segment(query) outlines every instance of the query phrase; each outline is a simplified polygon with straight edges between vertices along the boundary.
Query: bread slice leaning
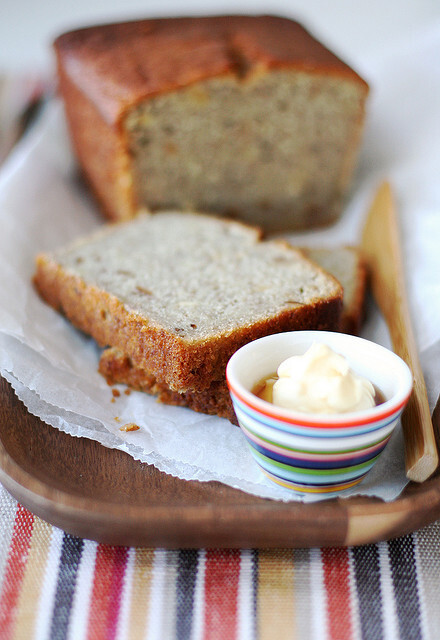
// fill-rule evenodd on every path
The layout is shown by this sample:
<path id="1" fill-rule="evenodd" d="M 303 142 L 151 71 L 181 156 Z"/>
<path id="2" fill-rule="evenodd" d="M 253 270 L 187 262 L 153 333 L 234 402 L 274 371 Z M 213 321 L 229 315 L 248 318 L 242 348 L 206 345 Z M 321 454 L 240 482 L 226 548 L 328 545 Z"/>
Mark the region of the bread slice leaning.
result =
<path id="1" fill-rule="evenodd" d="M 44 299 L 70 319 L 74 325 L 95 338 L 99 345 L 115 347 L 128 358 L 133 365 L 147 372 L 176 393 L 207 390 L 213 381 L 223 379 L 228 358 L 243 344 L 267 334 L 296 329 L 337 329 L 342 302 L 342 288 L 336 280 L 283 241 L 262 241 L 260 230 L 242 224 L 201 214 L 174 212 L 140 215 L 130 222 L 107 226 L 92 236 L 53 253 L 38 255 L 34 283 Z"/>
<path id="2" fill-rule="evenodd" d="M 346 245 L 335 248 L 307 248 L 303 249 L 304 254 L 336 278 L 342 284 L 344 292 L 341 319 L 339 330 L 343 332 L 358 335 L 363 321 L 367 278 L 367 269 L 360 248 Z"/>

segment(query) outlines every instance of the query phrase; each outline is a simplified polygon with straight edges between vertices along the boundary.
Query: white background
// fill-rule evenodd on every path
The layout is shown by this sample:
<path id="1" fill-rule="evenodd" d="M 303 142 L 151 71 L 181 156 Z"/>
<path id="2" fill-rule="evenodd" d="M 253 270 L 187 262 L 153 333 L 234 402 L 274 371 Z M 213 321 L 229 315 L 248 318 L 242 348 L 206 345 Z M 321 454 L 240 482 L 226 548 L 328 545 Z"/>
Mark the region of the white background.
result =
<path id="1" fill-rule="evenodd" d="M 55 36 L 66 30 L 95 23 L 149 16 L 231 13 L 270 13 L 284 15 L 298 19 L 336 52 L 345 57 L 362 71 L 362 58 L 378 48 L 399 46 L 404 41 L 416 38 L 421 29 L 440 18 L 440 0 L 280 0 L 276 1 L 246 0 L 237 1 L 185 0 L 0 0 L 0 73 L 7 71 L 52 70 L 53 66 L 51 43 Z"/>

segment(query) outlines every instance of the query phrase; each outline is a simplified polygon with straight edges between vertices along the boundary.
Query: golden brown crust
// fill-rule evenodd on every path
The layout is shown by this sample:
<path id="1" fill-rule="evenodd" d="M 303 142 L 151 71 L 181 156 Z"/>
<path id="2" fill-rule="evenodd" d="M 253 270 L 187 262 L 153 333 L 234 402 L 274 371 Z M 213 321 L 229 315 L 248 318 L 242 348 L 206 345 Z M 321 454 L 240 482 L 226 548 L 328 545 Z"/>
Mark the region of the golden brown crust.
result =
<path id="1" fill-rule="evenodd" d="M 93 103 L 86 97 L 70 79 L 66 73 L 63 65 L 59 65 L 58 70 L 59 88 L 65 99 L 64 103 L 71 140 L 77 157 L 83 169 L 83 175 L 105 213 L 111 219 L 117 219 L 121 220 L 132 217 L 135 206 L 129 167 L 129 160 L 123 135 L 101 118 L 100 114 Z"/>
<path id="2" fill-rule="evenodd" d="M 299 24 L 291 20 L 273 16 L 218 16 L 220 17 L 171 18 L 102 25 L 74 31 L 61 35 L 54 43 L 59 65 L 70 79 L 96 107 L 108 124 L 118 125 L 127 110 L 146 98 L 177 89 L 208 78 L 230 74 L 245 76 L 260 69 L 289 68 L 349 78 L 358 83 L 367 91 L 367 85 L 354 71 L 314 38 Z"/>
<path id="3" fill-rule="evenodd" d="M 190 391 L 179 393 L 171 390 L 166 383 L 160 381 L 153 375 L 142 369 L 135 367 L 128 356 L 113 348 L 104 349 L 100 359 L 99 371 L 107 380 L 108 384 L 124 384 L 134 389 L 156 396 L 159 402 L 170 405 L 187 407 L 195 411 L 228 419 L 236 425 L 237 421 L 228 389 L 225 379 L 212 382 L 208 389 L 201 391 Z"/>
<path id="4" fill-rule="evenodd" d="M 213 380 L 222 379 L 229 358 L 241 346 L 259 337 L 278 332 L 301 329 L 334 330 L 338 328 L 342 302 L 342 288 L 338 289 L 330 299 L 318 300 L 303 306 L 286 308 L 277 315 L 240 328 L 226 335 L 217 335 L 206 341 L 192 342 L 171 334 L 160 327 L 154 326 L 141 316 L 125 308 L 119 300 L 106 292 L 86 283 L 76 275 L 64 269 L 47 254 L 37 256 L 37 266 L 34 283 L 41 295 L 51 306 L 65 314 L 74 325 L 94 338 L 99 345 L 116 347 L 129 356 L 135 366 L 151 372 L 174 391 L 182 392 L 207 389 Z"/>

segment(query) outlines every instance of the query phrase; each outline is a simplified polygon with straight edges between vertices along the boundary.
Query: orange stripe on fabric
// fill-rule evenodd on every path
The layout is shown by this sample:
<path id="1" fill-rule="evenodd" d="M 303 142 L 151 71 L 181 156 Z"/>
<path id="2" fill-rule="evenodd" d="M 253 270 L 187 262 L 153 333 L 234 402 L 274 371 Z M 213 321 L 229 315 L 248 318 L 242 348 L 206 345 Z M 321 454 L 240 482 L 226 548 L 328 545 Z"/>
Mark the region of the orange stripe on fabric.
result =
<path id="1" fill-rule="evenodd" d="M 349 578 L 350 574 L 349 565 L 349 554 L 348 549 L 342 548 L 326 548 L 321 550 L 322 556 L 324 575 L 324 583 L 326 594 L 326 604 L 328 627 L 328 636 L 330 640 L 349 640 L 353 637 L 352 614 L 352 607 Z"/>
<path id="2" fill-rule="evenodd" d="M 238 609 L 237 602 L 240 565 L 240 551 L 235 550 L 207 550 L 205 561 L 205 603 L 204 626 L 204 640 L 216 640 L 220 638 L 224 640 L 235 639 L 237 630 L 237 615 Z"/>
<path id="3" fill-rule="evenodd" d="M 274 638 L 281 640 L 294 638 L 295 620 L 294 573 L 293 550 L 259 550 L 258 555 L 257 606 L 257 637 L 264 638 Z"/>
<path id="4" fill-rule="evenodd" d="M 100 544 L 97 550 L 93 586 L 91 596 L 87 637 L 96 640 L 112 640 L 116 635 L 117 625 L 120 609 L 121 594 L 127 558 L 127 547 L 116 547 Z"/>
<path id="5" fill-rule="evenodd" d="M 35 518 L 33 528 L 31 542 L 25 572 L 18 604 L 14 636 L 18 640 L 25 638 L 31 638 L 33 634 L 37 615 L 41 585 L 43 584 L 49 550 L 51 542 L 52 526 L 38 518 Z M 47 607 L 51 603 L 44 603 Z"/>
<path id="6" fill-rule="evenodd" d="M 0 627 L 2 635 L 2 640 L 9 640 L 12 636 L 16 619 L 19 599 L 26 567 L 34 522 L 34 516 L 26 509 L 18 503 L 11 543 L 0 596 Z"/>
<path id="7" fill-rule="evenodd" d="M 148 617 L 153 564 L 154 560 L 154 549 L 136 549 L 132 578 L 131 590 L 131 598 L 129 618 L 129 628 L 128 637 L 133 640 L 137 640 L 145 637 L 145 633 Z"/>

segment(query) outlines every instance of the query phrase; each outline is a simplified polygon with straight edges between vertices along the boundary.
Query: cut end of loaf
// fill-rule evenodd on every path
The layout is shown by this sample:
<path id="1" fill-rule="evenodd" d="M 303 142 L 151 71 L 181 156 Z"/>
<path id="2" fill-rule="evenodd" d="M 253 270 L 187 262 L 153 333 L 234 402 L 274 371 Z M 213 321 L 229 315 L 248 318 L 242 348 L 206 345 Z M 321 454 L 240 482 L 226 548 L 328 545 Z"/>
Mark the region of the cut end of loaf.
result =
<path id="1" fill-rule="evenodd" d="M 198 210 L 233 216 L 273 231 L 326 225 L 335 220 L 341 214 L 343 199 L 354 165 L 354 157 L 360 134 L 360 115 L 363 111 L 364 96 L 358 85 L 348 79 L 303 72 L 282 70 L 269 73 L 259 73 L 245 82 L 233 76 L 211 79 L 181 90 L 159 96 L 143 102 L 129 112 L 124 122 L 137 204 L 153 210 L 171 209 Z"/>

